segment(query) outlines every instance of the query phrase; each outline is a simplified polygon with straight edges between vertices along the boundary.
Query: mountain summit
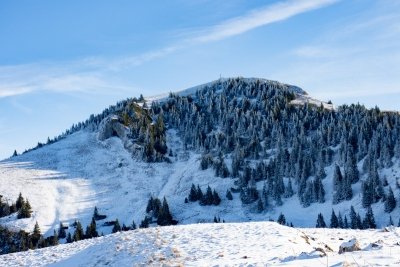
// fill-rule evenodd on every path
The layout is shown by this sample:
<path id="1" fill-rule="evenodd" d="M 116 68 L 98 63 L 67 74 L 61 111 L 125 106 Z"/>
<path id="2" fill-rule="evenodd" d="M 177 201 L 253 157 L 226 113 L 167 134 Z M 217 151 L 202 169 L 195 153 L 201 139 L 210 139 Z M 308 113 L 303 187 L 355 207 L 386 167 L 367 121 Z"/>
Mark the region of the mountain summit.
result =
<path id="1" fill-rule="evenodd" d="M 385 226 L 400 219 L 397 196 L 399 195 L 400 115 L 356 105 L 334 107 L 331 103 L 315 100 L 298 87 L 264 79 L 248 78 L 231 78 L 218 80 L 179 92 L 157 97 L 128 99 L 106 109 L 102 114 L 90 116 L 87 121 L 74 125 L 63 134 L 22 154 L 0 162 L 0 192 L 8 202 L 14 201 L 20 193 L 29 200 L 32 211 L 31 217 L 18 219 L 17 213 L 3 212 L 0 223 L 11 229 L 31 230 L 37 222 L 45 236 L 50 236 L 63 225 L 71 235 L 76 231 L 76 220 L 84 226 L 97 222 L 97 231 L 106 234 L 118 229 L 116 223 L 127 227 L 134 224 L 143 226 L 213 222 L 233 222 L 277 220 L 282 224 L 304 227 L 369 228 Z"/>

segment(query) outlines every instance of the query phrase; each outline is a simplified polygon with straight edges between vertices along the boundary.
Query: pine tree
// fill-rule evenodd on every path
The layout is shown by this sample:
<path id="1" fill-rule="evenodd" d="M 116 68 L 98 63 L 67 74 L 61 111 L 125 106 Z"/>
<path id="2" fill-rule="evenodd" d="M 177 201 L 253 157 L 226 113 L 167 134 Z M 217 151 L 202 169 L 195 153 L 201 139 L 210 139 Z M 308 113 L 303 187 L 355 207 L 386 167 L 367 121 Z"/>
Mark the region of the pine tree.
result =
<path id="1" fill-rule="evenodd" d="M 369 207 L 366 214 L 364 219 L 363 222 L 363 227 L 364 229 L 368 229 L 370 228 L 375 229 L 376 227 L 376 225 L 372 209 L 373 208 Z"/>
<path id="2" fill-rule="evenodd" d="M 215 222 L 213 223 L 218 223 L 217 217 L 215 215 L 213 221 Z"/>
<path id="3" fill-rule="evenodd" d="M 90 224 L 88 227 L 89 227 L 89 233 L 88 237 L 92 238 L 100 236 L 99 235 L 97 231 L 97 226 L 95 220 L 95 219 L 93 216 Z"/>
<path id="4" fill-rule="evenodd" d="M 157 224 L 161 226 L 165 226 L 173 224 L 173 219 L 169 209 L 169 206 L 165 197 L 164 196 L 162 207 L 161 207 L 159 215 L 157 219 Z"/>
<path id="5" fill-rule="evenodd" d="M 358 213 L 356 219 L 357 229 L 364 229 L 363 225 L 363 221 L 361 219 L 360 213 L 359 215 Z"/>
<path id="6" fill-rule="evenodd" d="M 96 220 L 99 216 L 98 210 L 96 206 L 95 205 L 93 216 Z"/>
<path id="7" fill-rule="evenodd" d="M 118 219 L 116 219 L 112 230 L 112 233 L 120 232 L 121 231 L 121 227 L 119 223 Z"/>
<path id="8" fill-rule="evenodd" d="M 208 186 L 206 192 L 206 193 L 200 201 L 200 205 L 212 205 L 213 203 L 213 194 L 210 186 Z"/>
<path id="9" fill-rule="evenodd" d="M 326 228 L 326 224 L 324 220 L 323 216 L 320 212 L 318 215 L 316 226 L 316 228 Z"/>
<path id="10" fill-rule="evenodd" d="M 366 208 L 370 206 L 373 202 L 373 189 L 369 181 L 367 181 L 362 183 L 362 203 L 364 208 Z"/>
<path id="11" fill-rule="evenodd" d="M 194 202 L 198 200 L 198 197 L 196 188 L 194 184 L 192 184 L 188 198 L 188 199 L 190 202 Z"/>
<path id="12" fill-rule="evenodd" d="M 148 199 L 148 203 L 146 209 L 146 213 L 150 213 L 148 212 L 153 211 L 154 207 L 153 205 L 154 201 L 153 197 L 151 196 L 149 200 Z"/>
<path id="13" fill-rule="evenodd" d="M 214 188 L 213 192 L 213 196 L 212 199 L 213 203 L 212 204 L 216 206 L 218 206 L 220 204 L 221 200 L 221 199 L 218 194 L 215 190 Z"/>
<path id="14" fill-rule="evenodd" d="M 66 242 L 68 243 L 72 243 L 73 241 L 72 237 L 70 233 L 67 234 Z"/>
<path id="15" fill-rule="evenodd" d="M 31 236 L 32 240 L 33 246 L 36 246 L 37 245 L 39 240 L 41 236 L 41 231 L 37 221 L 36 222 Z"/>
<path id="16" fill-rule="evenodd" d="M 285 225 L 286 224 L 286 220 L 284 215 L 282 214 L 284 213 L 280 213 L 279 218 L 278 216 L 277 222 L 282 225 Z"/>
<path id="17" fill-rule="evenodd" d="M 351 206 L 350 213 L 350 228 L 353 229 L 357 229 L 359 225 L 358 226 L 357 217 L 357 212 L 356 214 L 355 210 L 353 206 Z"/>
<path id="18" fill-rule="evenodd" d="M 345 228 L 343 219 L 341 214 L 339 211 L 338 218 L 338 224 L 339 228 Z"/>
<path id="19" fill-rule="evenodd" d="M 353 184 L 359 181 L 359 172 L 357 166 L 357 162 L 352 148 L 348 150 L 346 163 L 345 170 L 345 175 L 351 184 Z"/>
<path id="20" fill-rule="evenodd" d="M 350 227 L 346 214 L 344 218 L 343 228 L 348 229 Z"/>
<path id="21" fill-rule="evenodd" d="M 132 221 L 131 229 L 134 230 L 137 228 L 136 223 L 135 225 L 135 221 Z"/>
<path id="22" fill-rule="evenodd" d="M 332 208 L 332 212 L 330 222 L 330 228 L 339 228 L 339 222 L 338 218 L 335 213 L 333 209 Z"/>
<path id="23" fill-rule="evenodd" d="M 54 229 L 53 235 L 51 241 L 51 245 L 54 246 L 58 245 L 59 243 L 59 238 L 57 233 Z"/>
<path id="24" fill-rule="evenodd" d="M 150 218 L 146 216 L 145 217 L 141 222 L 139 226 L 141 228 L 148 228 L 149 226 L 149 225 L 151 218 Z"/>
<path id="25" fill-rule="evenodd" d="M 84 237 L 84 233 L 81 223 L 78 221 L 76 221 L 76 226 L 73 236 L 73 241 L 79 241 L 83 239 Z"/>
<path id="26" fill-rule="evenodd" d="M 337 204 L 341 202 L 344 198 L 342 194 L 343 194 L 343 183 L 344 183 L 342 174 L 338 165 L 335 165 L 333 180 L 334 195 L 333 196 L 333 204 Z"/>
<path id="27" fill-rule="evenodd" d="M 199 185 L 197 185 L 197 199 L 201 201 L 202 200 L 204 196 L 202 191 Z"/>
<path id="28" fill-rule="evenodd" d="M 58 236 L 61 240 L 62 239 L 66 237 L 66 232 L 64 228 L 62 223 L 60 221 L 59 227 Z"/>
<path id="29" fill-rule="evenodd" d="M 16 204 L 16 209 L 19 210 L 21 209 L 25 202 L 24 198 L 23 198 L 21 193 L 19 193 L 19 195 L 15 204 Z"/>
<path id="30" fill-rule="evenodd" d="M 396 206 L 396 200 L 395 198 L 392 190 L 390 186 L 389 188 L 389 192 L 386 198 L 385 203 L 385 212 L 389 213 L 393 211 Z"/>

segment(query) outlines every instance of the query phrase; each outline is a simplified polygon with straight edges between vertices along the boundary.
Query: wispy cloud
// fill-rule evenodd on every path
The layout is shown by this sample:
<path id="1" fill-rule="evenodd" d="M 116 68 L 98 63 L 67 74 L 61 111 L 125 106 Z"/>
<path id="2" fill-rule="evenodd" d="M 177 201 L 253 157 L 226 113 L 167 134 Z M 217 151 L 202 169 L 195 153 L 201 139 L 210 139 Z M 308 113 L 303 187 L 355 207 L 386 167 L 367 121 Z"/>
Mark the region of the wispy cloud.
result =
<path id="1" fill-rule="evenodd" d="M 116 69 L 121 66 L 140 65 L 146 62 L 162 57 L 189 46 L 194 45 L 224 40 L 224 39 L 245 33 L 252 30 L 266 25 L 285 20 L 297 15 L 333 4 L 341 0 L 287 0 L 270 5 L 251 11 L 246 14 L 224 21 L 216 25 L 211 26 L 198 30 L 190 30 L 180 35 L 186 36 L 177 43 L 154 51 L 148 52 L 138 56 L 129 57 L 124 59 L 119 59 L 108 65 Z"/>
<path id="2" fill-rule="evenodd" d="M 287 19 L 299 14 L 323 7 L 334 3 L 339 0 L 286 0 L 254 10 L 241 16 L 224 21 L 216 25 L 210 26 L 200 30 L 189 30 L 183 38 L 165 47 L 138 55 L 109 59 L 111 58 L 98 57 L 86 58 L 71 62 L 63 62 L 43 63 L 15 66 L 0 67 L 0 98 L 10 96 L 29 93 L 35 91 L 78 92 L 103 92 L 112 89 L 116 91 L 127 91 L 133 87 L 123 82 L 109 79 L 123 69 L 135 67 L 156 59 L 164 57 L 181 49 L 194 45 L 223 40 L 230 37 L 243 34 L 256 28 Z"/>
<path id="3" fill-rule="evenodd" d="M 369 103 L 379 104 L 375 96 L 392 95 L 399 95 L 400 74 L 400 39 L 396 29 L 400 18 L 399 11 L 400 5 L 392 6 L 387 3 L 377 2 L 373 12 L 365 11 L 343 19 L 339 25 L 335 24 L 333 28 L 329 29 L 308 44 L 299 47 L 288 53 L 292 60 L 291 65 L 283 71 L 277 70 L 274 77 L 290 82 L 295 82 L 315 97 L 336 100 L 341 103 L 357 102 L 361 99 L 368 99 Z"/>
<path id="4" fill-rule="evenodd" d="M 291 0 L 277 3 L 248 13 L 246 15 L 231 19 L 204 30 L 200 35 L 189 40 L 193 42 L 207 42 L 220 40 L 247 32 L 256 28 L 280 21 L 288 19 L 296 15 L 316 9 L 338 2 L 338 0 Z"/>

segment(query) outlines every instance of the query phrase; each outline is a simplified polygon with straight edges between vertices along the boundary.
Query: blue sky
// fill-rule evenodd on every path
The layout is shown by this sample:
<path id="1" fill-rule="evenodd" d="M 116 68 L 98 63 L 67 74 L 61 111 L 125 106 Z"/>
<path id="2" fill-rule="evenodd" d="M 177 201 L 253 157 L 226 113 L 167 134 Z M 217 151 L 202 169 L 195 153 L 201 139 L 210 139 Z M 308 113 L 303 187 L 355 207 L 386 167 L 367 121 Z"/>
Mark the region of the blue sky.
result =
<path id="1" fill-rule="evenodd" d="M 323 100 L 331 100 L 336 104 L 360 102 L 370 107 L 377 105 L 382 109 L 399 110 L 400 86 L 400 0 L 291 0 L 271 1 L 225 0 L 113 1 L 59 1 L 0 1 L 0 139 L 0 158 L 8 157 L 15 149 L 21 151 L 58 134 L 75 123 L 84 120 L 92 113 L 97 113 L 119 100 L 141 94 L 149 96 L 182 89 L 223 77 L 241 76 L 266 78 L 298 85 L 314 96 Z"/>

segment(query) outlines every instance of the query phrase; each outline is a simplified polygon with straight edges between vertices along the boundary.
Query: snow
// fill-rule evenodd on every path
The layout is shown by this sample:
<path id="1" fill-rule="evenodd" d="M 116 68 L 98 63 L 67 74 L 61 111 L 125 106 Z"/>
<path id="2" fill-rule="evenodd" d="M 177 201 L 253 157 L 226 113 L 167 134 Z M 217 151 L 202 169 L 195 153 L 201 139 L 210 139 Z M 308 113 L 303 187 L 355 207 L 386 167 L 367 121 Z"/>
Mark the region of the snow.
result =
<path id="1" fill-rule="evenodd" d="M 228 222 L 267 221 L 276 220 L 281 212 L 285 215 L 287 222 L 291 222 L 297 227 L 314 227 L 318 213 L 322 213 L 328 225 L 332 209 L 348 217 L 351 204 L 363 218 L 365 211 L 361 204 L 361 182 L 353 185 L 353 199 L 332 206 L 332 185 L 333 167 L 326 168 L 327 177 L 323 181 L 326 192 L 326 202 L 313 204 L 306 208 L 302 207 L 296 196 L 283 200 L 283 205 L 275 207 L 263 213 L 256 213 L 256 204 L 242 205 L 238 194 L 234 192 L 232 201 L 225 199 L 226 190 L 235 187 L 233 179 L 215 177 L 213 169 L 201 171 L 199 167 L 200 154 L 184 150 L 181 140 L 175 130 L 167 130 L 167 146 L 173 150 L 172 163 L 145 163 L 135 158 L 125 149 L 122 140 L 115 136 L 100 142 L 96 132 L 82 130 L 60 141 L 25 154 L 0 162 L 0 194 L 10 201 L 15 201 L 19 193 L 28 198 L 34 211 L 31 218 L 17 220 L 15 215 L 0 219 L 0 223 L 14 229 L 24 229 L 31 232 L 36 220 L 46 236 L 52 235 L 54 229 L 58 228 L 60 222 L 72 224 L 76 220 L 80 220 L 85 228 L 90 222 L 94 207 L 98 207 L 100 213 L 107 215 L 106 219 L 98 223 L 100 233 L 109 234 L 112 227 L 102 225 L 106 221 L 118 219 L 121 224 L 131 225 L 133 220 L 138 225 L 144 217 L 148 199 L 152 196 L 161 198 L 166 197 L 173 215 L 181 224 L 212 222 L 215 215 Z M 183 203 L 188 194 L 192 183 L 201 187 L 204 192 L 208 185 L 217 191 L 223 202 L 218 206 L 201 206 L 197 203 Z M 396 224 L 399 219 L 399 204 L 391 214 L 384 213 L 383 202 L 372 205 L 377 225 L 380 227 L 388 225 L 390 215 Z M 392 168 L 380 171 L 381 177 L 385 176 L 398 199 L 399 192 L 396 183 L 399 162 L 395 162 Z M 258 182 L 258 188 L 262 189 L 262 182 Z"/>
<path id="2" fill-rule="evenodd" d="M 176 94 L 180 96 L 184 96 L 195 95 L 196 92 L 205 88 L 208 87 L 218 84 L 226 82 L 235 78 L 221 78 L 210 82 L 185 89 L 174 92 L 174 94 Z M 258 81 L 262 83 L 270 83 L 275 84 L 286 85 L 288 88 L 290 90 L 298 96 L 307 95 L 307 94 L 304 90 L 299 87 L 292 85 L 285 84 L 275 81 L 266 79 L 258 78 L 246 78 L 240 77 L 239 79 L 247 84 L 255 83 Z M 156 101 L 160 102 L 167 98 L 169 94 L 162 94 L 158 95 L 145 97 L 145 100 L 150 103 L 154 101 Z"/>
<path id="3" fill-rule="evenodd" d="M 318 107 L 322 105 L 324 109 L 330 110 L 334 110 L 336 109 L 335 105 L 315 99 L 306 94 L 298 94 L 295 99 L 290 102 L 290 104 L 295 105 L 303 105 L 307 104 L 316 106 Z"/>
<path id="4" fill-rule="evenodd" d="M 364 231 L 332 229 L 300 229 L 287 227 L 271 222 L 254 222 L 250 223 L 198 224 L 179 226 L 157 227 L 117 233 L 98 238 L 42 249 L 0 256 L 0 266 L 130 266 L 272 266 L 394 266 L 400 264 L 399 228 L 392 228 L 388 231 L 376 230 Z M 360 251 L 338 254 L 339 247 L 343 240 L 350 240 L 356 236 L 361 247 Z M 373 243 L 380 243 L 379 247 L 370 246 Z"/>
<path id="5" fill-rule="evenodd" d="M 17 220 L 16 214 L 0 219 L 0 224 L 16 230 L 21 229 L 31 231 L 37 220 L 44 235 L 51 236 L 60 223 L 72 225 L 75 220 L 80 220 L 85 228 L 89 223 L 96 205 L 100 214 L 108 215 L 106 219 L 98 222 L 98 232 L 109 235 L 112 227 L 102 225 L 106 221 L 118 219 L 121 224 L 131 225 L 133 220 L 138 225 L 145 215 L 145 209 L 150 196 L 167 198 L 173 217 L 185 226 L 148 229 L 102 237 L 59 247 L 0 257 L 0 267 L 3 260 L 10 260 L 10 266 L 28 264 L 30 260 L 38 265 L 50 263 L 55 258 L 59 259 L 58 264 L 66 266 L 82 266 L 103 265 L 124 266 L 133 263 L 148 264 L 161 261 L 160 257 L 166 258 L 166 265 L 244 265 L 268 263 L 275 265 L 325 265 L 325 259 L 321 259 L 312 236 L 332 248 L 335 252 L 328 252 L 329 262 L 337 257 L 337 263 L 347 261 L 351 264 L 379 263 L 378 256 L 386 257 L 391 264 L 399 261 L 391 256 L 392 251 L 399 255 L 394 236 L 398 237 L 398 229 L 392 229 L 388 232 L 374 231 L 354 231 L 319 229 L 297 229 L 284 227 L 265 221 L 276 220 L 280 213 L 284 214 L 287 222 L 292 223 L 297 227 L 314 227 L 318 213 L 322 213 L 328 226 L 332 210 L 348 216 L 351 204 L 363 218 L 365 211 L 361 204 L 361 182 L 352 186 L 354 199 L 332 206 L 332 186 L 333 166 L 325 168 L 328 177 L 323 180 L 326 202 L 313 204 L 304 209 L 296 196 L 283 200 L 283 205 L 274 207 L 263 213 L 256 213 L 256 203 L 249 205 L 242 204 L 237 193 L 233 195 L 232 201 L 226 199 L 225 194 L 228 189 L 235 187 L 233 178 L 216 178 L 212 169 L 202 171 L 198 168 L 201 154 L 185 150 L 177 132 L 171 128 L 167 133 L 167 145 L 173 152 L 172 163 L 146 163 L 132 156 L 123 140 L 117 137 L 99 140 L 98 131 L 81 130 L 57 142 L 19 156 L 0 162 L 0 194 L 10 201 L 15 201 L 19 193 L 28 198 L 34 211 L 31 218 Z M 184 203 L 193 182 L 204 190 L 209 186 L 217 191 L 223 201 L 219 206 L 201 206 L 197 203 Z M 383 202 L 372 205 L 377 225 L 381 227 L 388 225 L 390 215 L 396 224 L 400 218 L 400 205 L 390 214 L 384 213 Z M 356 237 L 364 251 L 352 253 L 354 259 L 344 256 L 335 256 L 340 244 Z M 380 170 L 380 177 L 386 176 L 398 202 L 399 190 L 396 185 L 400 165 L 397 160 L 391 168 Z M 299 88 L 290 86 L 297 98 L 291 104 L 311 103 L 318 106 L 322 104 L 327 109 L 334 109 L 334 106 L 311 98 Z M 197 224 L 213 222 L 214 215 L 227 222 L 242 222 L 242 224 Z M 189 95 L 211 83 L 181 91 L 180 95 Z M 152 101 L 162 99 L 156 97 L 146 99 Z M 249 221 L 264 221 L 259 223 L 245 223 Z M 261 191 L 262 181 L 256 185 Z M 167 242 L 161 242 L 161 235 Z M 253 83 L 257 79 L 249 78 Z M 228 167 L 231 159 L 227 158 Z"/>

